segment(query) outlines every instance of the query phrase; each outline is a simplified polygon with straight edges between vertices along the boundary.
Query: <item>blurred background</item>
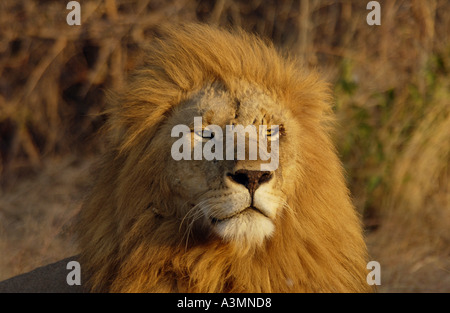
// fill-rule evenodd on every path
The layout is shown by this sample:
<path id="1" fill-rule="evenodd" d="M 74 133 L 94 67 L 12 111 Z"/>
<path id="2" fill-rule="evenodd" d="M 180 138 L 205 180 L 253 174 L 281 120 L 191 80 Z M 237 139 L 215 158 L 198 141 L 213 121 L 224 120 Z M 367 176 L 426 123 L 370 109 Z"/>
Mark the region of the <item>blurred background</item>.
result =
<path id="1" fill-rule="evenodd" d="M 333 86 L 338 127 L 334 137 L 347 172 L 347 177 L 356 208 L 362 215 L 371 259 L 381 263 L 381 292 L 450 292 L 450 2 L 446 0 L 381 0 L 381 26 L 369 26 L 366 21 L 368 1 L 294 0 L 215 0 L 134 1 L 130 0 L 81 1 L 81 26 L 69 26 L 66 22 L 68 1 L 1 0 L 0 5 L 0 281 L 37 267 L 77 253 L 71 232 L 71 218 L 75 216 L 92 179 L 91 166 L 104 147 L 96 133 L 105 121 L 99 114 L 105 107 L 105 89 L 121 89 L 129 72 L 142 62 L 142 48 L 152 41 L 161 23 L 201 22 L 228 27 L 239 27 L 273 41 L 280 50 L 303 59 L 306 67 L 318 69 Z"/>

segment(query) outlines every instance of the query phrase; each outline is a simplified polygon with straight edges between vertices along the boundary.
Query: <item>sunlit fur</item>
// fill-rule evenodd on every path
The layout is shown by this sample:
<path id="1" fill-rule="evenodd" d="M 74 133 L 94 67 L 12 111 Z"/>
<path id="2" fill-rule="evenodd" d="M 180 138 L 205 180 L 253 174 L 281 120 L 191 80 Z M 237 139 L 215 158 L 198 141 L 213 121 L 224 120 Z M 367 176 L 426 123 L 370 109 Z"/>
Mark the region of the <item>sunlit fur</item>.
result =
<path id="1" fill-rule="evenodd" d="M 268 43 L 242 32 L 229 32 L 202 25 L 188 25 L 164 29 L 162 39 L 151 41 L 145 66 L 135 73 L 123 94 L 112 95 L 106 128 L 107 151 L 102 159 L 93 188 L 81 211 L 78 230 L 84 285 L 96 292 L 359 292 L 371 291 L 366 282 L 366 250 L 359 219 L 351 203 L 341 167 L 329 135 L 332 116 L 328 86 L 315 75 L 304 73 L 296 62 L 283 57 Z M 171 150 L 167 138 L 160 134 L 160 127 L 177 106 L 189 100 L 207 84 L 219 82 L 232 93 L 238 91 L 242 79 L 258 87 L 292 115 L 292 123 L 299 127 L 292 134 L 298 139 L 284 143 L 289 154 L 280 159 L 280 167 L 285 169 L 285 179 L 293 183 L 282 188 L 287 198 L 282 210 L 273 221 L 273 231 L 262 243 L 244 248 L 210 234 L 203 226 L 186 228 L 189 223 L 180 212 L 183 208 L 171 205 L 175 190 L 170 187 L 174 174 L 163 151 Z"/>

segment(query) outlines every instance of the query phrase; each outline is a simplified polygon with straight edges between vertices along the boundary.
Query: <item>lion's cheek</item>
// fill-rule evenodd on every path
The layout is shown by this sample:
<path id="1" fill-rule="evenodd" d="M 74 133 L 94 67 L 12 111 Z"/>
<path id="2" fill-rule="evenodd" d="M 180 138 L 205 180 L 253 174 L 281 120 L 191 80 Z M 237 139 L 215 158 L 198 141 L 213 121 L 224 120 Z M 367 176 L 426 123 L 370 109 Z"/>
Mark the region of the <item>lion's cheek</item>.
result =
<path id="1" fill-rule="evenodd" d="M 194 197 L 194 199 L 197 195 L 202 193 L 209 189 L 208 187 L 207 180 L 203 177 L 192 176 L 192 174 L 188 175 L 186 172 L 185 174 L 181 173 L 178 178 L 172 180 L 171 185 L 172 192 L 185 196 L 185 200 Z"/>

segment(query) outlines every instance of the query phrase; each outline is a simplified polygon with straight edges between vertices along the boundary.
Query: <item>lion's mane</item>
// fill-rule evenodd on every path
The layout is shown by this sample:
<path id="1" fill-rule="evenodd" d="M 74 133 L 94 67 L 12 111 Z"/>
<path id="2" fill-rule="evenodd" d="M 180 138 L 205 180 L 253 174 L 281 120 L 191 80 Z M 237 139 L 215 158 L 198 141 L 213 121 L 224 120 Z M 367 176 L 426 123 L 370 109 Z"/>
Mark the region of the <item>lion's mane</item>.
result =
<path id="1" fill-rule="evenodd" d="M 342 167 L 329 136 L 332 116 L 328 86 L 315 75 L 302 72 L 296 62 L 280 55 L 272 45 L 254 36 L 238 31 L 226 31 L 203 25 L 186 25 L 175 28 L 166 28 L 161 38 L 151 41 L 145 65 L 132 76 L 125 91 L 112 97 L 105 130 L 108 148 L 102 159 L 94 185 L 81 210 L 78 228 L 81 266 L 89 290 L 96 292 L 348 292 L 369 291 L 366 281 L 366 248 L 359 219 L 351 203 L 344 179 Z M 296 214 L 287 214 L 277 219 L 273 236 L 261 246 L 250 249 L 239 249 L 234 245 L 218 240 L 192 240 L 188 247 L 182 242 L 183 232 L 178 219 L 162 218 L 149 208 L 149 204 L 156 204 L 168 215 L 178 209 L 165 205 L 172 194 L 167 182 L 165 160 L 159 156 L 160 149 L 167 149 L 167 140 L 157 135 L 158 127 L 175 106 L 188 99 L 208 82 L 220 81 L 231 90 L 239 88 L 236 78 L 243 79 L 256 85 L 291 110 L 304 130 L 301 149 L 303 158 L 295 165 L 297 170 L 288 174 L 295 177 L 296 183 L 288 188 L 288 203 Z"/>

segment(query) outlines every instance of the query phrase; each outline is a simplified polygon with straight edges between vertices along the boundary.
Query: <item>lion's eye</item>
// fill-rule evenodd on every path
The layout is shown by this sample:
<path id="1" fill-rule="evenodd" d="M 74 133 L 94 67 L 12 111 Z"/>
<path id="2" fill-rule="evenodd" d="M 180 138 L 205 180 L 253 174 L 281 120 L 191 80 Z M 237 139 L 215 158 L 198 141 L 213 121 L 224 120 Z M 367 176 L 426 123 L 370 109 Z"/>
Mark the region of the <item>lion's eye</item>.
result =
<path id="1" fill-rule="evenodd" d="M 268 128 L 266 132 L 267 137 L 270 141 L 274 141 L 279 139 L 279 127 L 277 126 L 273 126 L 269 128 Z"/>
<path id="2" fill-rule="evenodd" d="M 214 135 L 212 131 L 206 129 L 202 129 L 202 131 L 194 131 L 195 135 L 200 137 L 204 139 L 210 139 L 214 138 Z"/>

